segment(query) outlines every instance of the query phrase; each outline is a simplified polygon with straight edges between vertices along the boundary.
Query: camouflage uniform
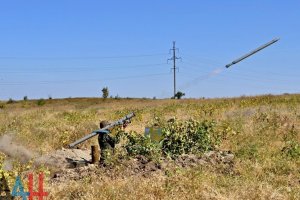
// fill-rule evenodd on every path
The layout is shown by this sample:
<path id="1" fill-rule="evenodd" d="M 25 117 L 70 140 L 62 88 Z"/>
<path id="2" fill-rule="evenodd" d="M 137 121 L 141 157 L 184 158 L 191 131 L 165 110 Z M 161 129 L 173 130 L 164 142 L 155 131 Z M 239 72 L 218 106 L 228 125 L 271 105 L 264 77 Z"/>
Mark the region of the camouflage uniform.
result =
<path id="1" fill-rule="evenodd" d="M 111 133 L 107 130 L 105 130 L 100 133 L 99 133 L 98 137 L 98 141 L 100 149 L 100 164 L 105 164 L 105 160 L 111 155 L 115 146 L 115 139 L 110 136 L 109 133 Z M 100 130 L 109 124 L 107 121 L 103 121 L 101 122 L 100 123 Z"/>

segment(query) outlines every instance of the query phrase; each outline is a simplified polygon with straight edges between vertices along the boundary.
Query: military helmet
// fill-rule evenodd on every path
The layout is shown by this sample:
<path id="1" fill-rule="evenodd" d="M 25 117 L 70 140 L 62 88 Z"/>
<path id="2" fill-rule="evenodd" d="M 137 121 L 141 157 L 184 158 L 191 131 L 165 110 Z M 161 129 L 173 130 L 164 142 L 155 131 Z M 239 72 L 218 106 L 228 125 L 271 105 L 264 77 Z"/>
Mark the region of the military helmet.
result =
<path id="1" fill-rule="evenodd" d="M 100 129 L 101 129 L 109 125 L 110 123 L 107 121 L 100 121 Z"/>

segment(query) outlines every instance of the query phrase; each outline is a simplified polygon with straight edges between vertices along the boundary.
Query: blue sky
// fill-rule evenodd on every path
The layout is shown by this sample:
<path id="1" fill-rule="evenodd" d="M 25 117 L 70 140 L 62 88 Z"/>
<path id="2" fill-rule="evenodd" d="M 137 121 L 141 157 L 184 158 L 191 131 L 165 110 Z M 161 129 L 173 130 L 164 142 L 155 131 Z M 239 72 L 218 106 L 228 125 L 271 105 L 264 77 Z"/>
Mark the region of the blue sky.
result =
<path id="1" fill-rule="evenodd" d="M 259 0 L 245 1 L 232 0 L 224 1 L 219 0 L 205 1 L 160 1 L 156 0 L 148 1 L 100 1 L 82 0 L 20 1 L 13 0 L 0 2 L 0 99 L 21 99 L 26 95 L 30 99 L 34 98 L 93 97 L 101 96 L 102 87 L 107 86 L 112 96 L 131 97 L 148 97 L 167 98 L 173 95 L 173 87 L 172 62 L 167 63 L 167 59 L 173 57 L 169 52 L 174 40 L 179 50 L 176 55 L 183 60 L 178 60 L 177 89 L 186 93 L 186 97 L 228 97 L 246 95 L 292 93 L 298 93 L 300 84 L 300 38 L 300 1 Z M 276 37 L 282 38 L 278 42 L 227 70 L 223 67 L 231 61 Z M 220 73 L 211 73 L 220 68 L 225 69 Z"/>

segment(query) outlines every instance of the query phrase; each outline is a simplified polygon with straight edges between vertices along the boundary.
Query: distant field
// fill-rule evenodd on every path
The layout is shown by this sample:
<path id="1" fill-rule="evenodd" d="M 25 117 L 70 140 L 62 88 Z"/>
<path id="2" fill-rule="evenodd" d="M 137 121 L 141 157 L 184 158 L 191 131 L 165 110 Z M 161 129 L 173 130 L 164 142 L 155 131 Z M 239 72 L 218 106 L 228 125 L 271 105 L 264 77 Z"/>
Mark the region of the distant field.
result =
<path id="1" fill-rule="evenodd" d="M 152 124 L 155 116 L 165 121 L 173 117 L 182 120 L 194 119 L 199 121 L 208 120 L 215 120 L 223 134 L 223 139 L 218 149 L 231 151 L 235 156 L 233 169 L 235 173 L 226 173 L 216 167 L 195 167 L 178 169 L 166 174 L 155 174 L 149 177 L 116 175 L 115 177 L 106 177 L 102 174 L 95 178 L 48 185 L 47 189 L 50 193 L 50 199 L 300 199 L 300 94 L 291 95 L 242 97 L 238 98 L 166 100 L 134 99 L 115 99 L 85 98 L 19 101 L 8 104 L 0 101 L 0 135 L 10 134 L 14 136 L 14 140 L 27 148 L 31 151 L 43 154 L 65 147 L 72 142 L 98 128 L 99 120 L 116 120 L 132 111 L 137 114 L 127 129 L 143 134 L 145 126 Z M 11 171 L 20 173 L 29 169 L 28 164 L 20 164 L 16 162 Z M 92 144 L 97 144 L 97 139 L 93 138 L 80 146 L 87 149 Z M 2 170 L 5 155 L 1 153 L 0 166 Z M 17 173 L 7 173 L 14 177 Z M 43 168 L 33 170 L 49 170 Z"/>

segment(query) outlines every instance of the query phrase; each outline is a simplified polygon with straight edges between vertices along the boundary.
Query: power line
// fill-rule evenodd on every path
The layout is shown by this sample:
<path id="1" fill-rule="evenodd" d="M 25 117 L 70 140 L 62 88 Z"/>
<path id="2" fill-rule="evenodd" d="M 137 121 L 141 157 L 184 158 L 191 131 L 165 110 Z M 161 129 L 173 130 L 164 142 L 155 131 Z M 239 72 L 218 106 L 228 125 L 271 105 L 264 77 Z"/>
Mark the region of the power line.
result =
<path id="1" fill-rule="evenodd" d="M 50 57 L 46 57 L 48 56 L 43 57 L 43 56 L 39 57 L 33 56 L 34 57 L 27 56 L 29 57 L 11 56 L 1 56 L 0 59 L 5 59 L 9 60 L 11 59 L 30 60 L 78 60 L 97 59 L 111 59 L 128 58 L 145 57 L 160 56 L 164 56 L 169 54 L 163 53 L 157 53 L 155 54 L 148 54 L 130 55 L 111 56 L 76 56 L 54 57 L 56 56 Z"/>
<path id="2" fill-rule="evenodd" d="M 230 73 L 232 74 L 227 74 L 226 76 L 235 78 L 236 79 L 240 78 L 240 79 L 253 81 L 258 82 L 281 82 L 291 84 L 289 83 L 294 82 L 296 81 L 297 83 L 297 80 L 289 79 L 280 79 L 279 77 L 279 79 L 275 77 L 270 77 L 270 76 L 262 78 L 255 76 L 248 75 L 239 73 Z"/>
<path id="3" fill-rule="evenodd" d="M 199 65 L 184 61 L 181 62 L 184 64 L 188 64 L 183 66 L 185 67 L 181 67 L 184 69 L 185 68 L 193 69 L 192 70 L 204 73 L 208 73 L 211 71 L 206 71 L 202 68 L 199 68 L 205 66 L 203 65 L 204 66 Z"/>
<path id="4" fill-rule="evenodd" d="M 22 82 L 0 82 L 0 85 L 16 85 L 33 84 L 48 84 L 65 83 L 83 82 L 88 82 L 103 81 L 116 80 L 129 79 L 140 78 L 151 77 L 156 76 L 169 75 L 169 73 L 159 73 L 155 74 L 149 74 L 130 76 L 116 77 L 112 78 L 98 79 L 89 79 L 71 80 L 62 80 L 44 81 L 40 81 Z"/>
<path id="5" fill-rule="evenodd" d="M 279 73 L 279 72 L 277 73 L 273 71 L 275 70 L 270 71 L 260 70 L 253 70 L 252 68 L 248 69 L 247 67 L 247 72 L 249 72 L 253 74 L 253 72 L 255 76 L 265 76 L 267 73 L 268 77 L 272 76 L 276 77 L 289 78 L 289 79 L 292 78 L 299 78 L 299 76 L 298 75 L 294 73 L 294 74 Z M 266 69 L 262 67 L 261 67 L 259 68 Z M 249 75 L 249 73 L 246 74 Z"/>
<path id="6" fill-rule="evenodd" d="M 246 77 L 251 77 L 258 78 L 255 80 L 267 80 L 265 79 L 276 81 L 288 81 L 292 79 L 292 78 L 296 78 L 300 77 L 295 74 L 288 74 L 276 73 L 269 71 L 263 71 L 257 70 L 247 69 L 247 72 L 251 72 L 246 74 L 241 71 L 243 73 L 237 72 L 232 72 L 229 74 L 238 75 L 235 77 L 239 78 Z M 185 68 L 193 70 L 194 71 L 190 74 L 195 76 L 195 72 L 199 72 L 197 71 L 204 73 L 203 75 L 210 74 L 211 72 L 204 71 L 197 67 L 194 67 L 194 64 L 189 63 L 184 61 L 183 63 L 188 64 L 192 64 L 190 65 L 185 65 L 184 69 Z M 285 80 L 283 79 L 286 78 Z M 266 75 L 267 73 L 267 77 Z"/>
<path id="7" fill-rule="evenodd" d="M 59 68 L 61 69 L 53 68 L 49 68 L 49 67 L 42 69 L 43 68 L 32 69 L 34 68 L 29 69 L 27 68 L 22 70 L 27 70 L 25 71 L 5 71 L 5 69 L 0 72 L 5 73 L 13 73 L 11 74 L 18 73 L 30 73 L 28 74 L 37 73 L 42 73 L 47 72 L 45 73 L 52 72 L 80 72 L 89 71 L 89 73 L 92 69 L 93 71 L 106 70 L 120 70 L 120 68 L 125 70 L 125 67 L 127 71 L 128 69 L 126 68 L 133 68 L 152 67 L 165 65 L 168 63 L 156 63 L 158 64 L 153 64 L 137 65 L 119 66 L 109 66 L 94 68 L 97 66 L 87 67 L 77 67 L 79 68 L 74 67 L 70 68 L 71 67 L 65 68 Z M 28 70 L 33 70 L 29 72 Z"/>
<path id="8" fill-rule="evenodd" d="M 178 50 L 175 46 L 175 41 L 173 41 L 173 48 L 169 50 L 172 50 L 173 52 L 173 57 L 167 60 L 173 60 L 173 69 L 174 75 L 173 73 L 174 78 L 173 76 L 174 82 L 174 96 L 173 96 L 175 99 L 176 91 L 176 68 L 177 70 L 176 65 L 176 61 L 177 59 L 181 59 L 180 57 L 176 57 L 176 51 Z"/>
<path id="9" fill-rule="evenodd" d="M 210 58 L 200 56 L 202 57 L 200 57 L 184 53 L 181 52 L 181 56 L 182 54 L 185 58 L 185 61 L 187 57 L 189 61 L 189 59 L 192 60 L 196 60 L 197 62 L 197 63 L 208 65 L 208 64 L 210 65 L 214 64 L 212 65 L 219 65 L 223 64 L 223 63 L 217 60 Z"/>
<path id="10" fill-rule="evenodd" d="M 265 80 L 261 80 L 253 81 L 253 79 L 242 78 L 247 82 L 239 82 L 239 84 L 245 84 L 258 89 L 266 89 L 283 90 L 292 90 L 291 88 L 281 87 L 284 86 L 288 86 L 286 85 L 280 85 L 279 87 L 275 85 L 263 85 L 264 83 L 269 84 L 267 83 L 272 83 L 272 81 Z M 215 79 L 224 81 L 229 80 L 225 77 L 220 76 L 216 77 L 215 78 Z M 234 85 L 230 85 L 230 87 L 234 86 L 238 86 L 239 87 L 241 85 L 232 84 Z M 218 84 L 224 84 L 219 82 L 218 82 L 214 82 Z M 287 85 L 290 86 L 291 86 L 291 84 Z"/>

